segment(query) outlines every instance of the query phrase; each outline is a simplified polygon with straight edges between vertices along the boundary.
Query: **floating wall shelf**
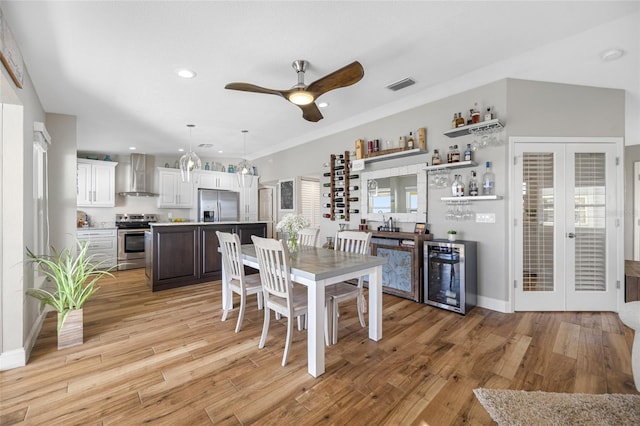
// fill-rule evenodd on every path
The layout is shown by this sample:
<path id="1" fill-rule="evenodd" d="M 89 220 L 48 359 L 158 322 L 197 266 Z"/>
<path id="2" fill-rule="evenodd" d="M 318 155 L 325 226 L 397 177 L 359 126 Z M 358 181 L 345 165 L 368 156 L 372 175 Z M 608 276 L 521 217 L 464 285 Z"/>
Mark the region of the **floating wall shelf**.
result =
<path id="1" fill-rule="evenodd" d="M 493 119 L 486 121 L 460 127 L 446 131 L 442 134 L 451 138 L 463 136 L 476 133 L 485 132 L 489 130 L 495 130 L 504 128 L 504 124 L 497 119 Z"/>

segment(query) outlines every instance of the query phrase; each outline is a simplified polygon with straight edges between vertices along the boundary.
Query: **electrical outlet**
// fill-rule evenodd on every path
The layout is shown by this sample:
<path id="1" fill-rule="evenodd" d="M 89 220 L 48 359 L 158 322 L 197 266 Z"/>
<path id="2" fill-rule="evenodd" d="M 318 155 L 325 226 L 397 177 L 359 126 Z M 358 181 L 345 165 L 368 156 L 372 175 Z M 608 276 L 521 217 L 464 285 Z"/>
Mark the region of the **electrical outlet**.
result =
<path id="1" fill-rule="evenodd" d="M 495 214 L 493 213 L 476 213 L 476 223 L 495 223 Z"/>

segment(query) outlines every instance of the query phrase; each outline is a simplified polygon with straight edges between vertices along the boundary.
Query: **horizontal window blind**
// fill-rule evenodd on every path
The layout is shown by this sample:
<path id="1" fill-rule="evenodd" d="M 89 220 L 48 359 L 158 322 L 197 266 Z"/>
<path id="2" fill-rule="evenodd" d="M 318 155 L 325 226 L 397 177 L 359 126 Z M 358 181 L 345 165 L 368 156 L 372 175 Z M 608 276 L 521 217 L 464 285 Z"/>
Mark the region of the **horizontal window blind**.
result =
<path id="1" fill-rule="evenodd" d="M 301 213 L 307 220 L 310 224 L 310 228 L 319 228 L 320 224 L 320 185 L 318 181 L 303 179 L 302 178 L 300 188 L 300 201 Z"/>

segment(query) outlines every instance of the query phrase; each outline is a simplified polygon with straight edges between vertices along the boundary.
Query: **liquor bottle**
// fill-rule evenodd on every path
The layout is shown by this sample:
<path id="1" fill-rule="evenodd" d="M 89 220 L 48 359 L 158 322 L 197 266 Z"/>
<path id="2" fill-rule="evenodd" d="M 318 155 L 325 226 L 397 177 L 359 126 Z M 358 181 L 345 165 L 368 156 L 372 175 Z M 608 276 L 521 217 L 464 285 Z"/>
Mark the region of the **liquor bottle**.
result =
<path id="1" fill-rule="evenodd" d="M 405 136 L 400 136 L 399 139 L 398 143 L 398 147 L 404 149 L 406 148 L 406 140 Z"/>
<path id="2" fill-rule="evenodd" d="M 407 149 L 414 149 L 415 141 L 412 133 L 411 131 L 407 140 Z"/>
<path id="3" fill-rule="evenodd" d="M 483 188 L 482 191 L 482 195 L 495 195 L 495 176 L 491 169 L 491 162 L 486 162 L 486 170 L 483 176 L 482 180 L 482 184 Z"/>
<path id="4" fill-rule="evenodd" d="M 351 202 L 355 202 L 359 201 L 359 198 L 357 197 L 350 197 L 347 199 Z"/>
<path id="5" fill-rule="evenodd" d="M 465 121 L 463 117 L 461 112 L 459 112 L 456 121 L 456 127 L 460 127 L 465 126 Z"/>
<path id="6" fill-rule="evenodd" d="M 453 146 L 449 146 L 449 149 L 447 153 L 447 163 L 452 163 Z"/>
<path id="7" fill-rule="evenodd" d="M 480 122 L 480 112 L 478 108 L 477 102 L 475 103 L 474 104 L 474 108 L 472 109 L 471 118 L 472 123 L 475 124 Z"/>
<path id="8" fill-rule="evenodd" d="M 468 192 L 469 196 L 478 196 L 479 194 L 479 190 L 478 183 L 475 170 L 471 170 L 471 177 L 469 181 L 468 190 Z"/>
<path id="9" fill-rule="evenodd" d="M 494 117 L 494 115 L 491 109 L 491 107 L 487 107 L 484 117 L 484 121 L 488 121 L 493 119 Z"/>
<path id="10" fill-rule="evenodd" d="M 471 161 L 472 159 L 472 154 L 471 145 L 469 144 L 467 144 L 466 149 L 464 153 L 464 161 Z"/>
<path id="11" fill-rule="evenodd" d="M 440 165 L 442 162 L 439 152 L 437 149 L 434 149 L 434 153 L 432 157 L 432 165 Z"/>
<path id="12" fill-rule="evenodd" d="M 460 197 L 464 196 L 464 184 L 461 179 L 461 175 L 455 175 L 455 178 L 451 188 L 452 188 L 452 195 L 455 197 Z"/>
<path id="13" fill-rule="evenodd" d="M 452 163 L 459 162 L 460 162 L 460 153 L 458 149 L 458 145 L 457 144 L 453 146 L 452 155 Z"/>
<path id="14" fill-rule="evenodd" d="M 454 113 L 453 119 L 451 123 L 451 128 L 456 128 L 457 126 L 457 120 L 458 116 L 457 113 Z"/>
<path id="15" fill-rule="evenodd" d="M 468 118 L 466 123 L 467 125 L 471 125 L 473 123 L 472 120 L 473 113 L 473 109 L 470 109 L 469 112 L 469 118 Z"/>

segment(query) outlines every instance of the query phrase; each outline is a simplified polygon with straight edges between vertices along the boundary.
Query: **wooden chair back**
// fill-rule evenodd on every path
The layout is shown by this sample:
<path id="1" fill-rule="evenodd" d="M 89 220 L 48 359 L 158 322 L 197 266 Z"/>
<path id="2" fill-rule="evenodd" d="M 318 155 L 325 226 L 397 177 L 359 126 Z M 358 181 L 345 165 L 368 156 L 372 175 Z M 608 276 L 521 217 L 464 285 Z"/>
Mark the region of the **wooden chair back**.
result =
<path id="1" fill-rule="evenodd" d="M 222 254 L 223 266 L 228 280 L 235 279 L 241 281 L 244 276 L 244 269 L 241 257 L 240 246 L 240 241 L 237 234 L 226 233 L 218 231 L 215 232 L 218 238 Z"/>
<path id="2" fill-rule="evenodd" d="M 367 254 L 369 247 L 371 236 L 371 232 L 349 231 L 340 231 L 336 233 L 334 245 L 335 250 L 355 253 L 360 254 Z"/>
<path id="3" fill-rule="evenodd" d="M 259 265 L 260 275 L 265 296 L 273 295 L 277 297 L 286 298 L 289 306 L 291 287 L 290 274 L 289 253 L 283 241 L 252 236 L 253 241 Z"/>
<path id="4" fill-rule="evenodd" d="M 310 246 L 314 247 L 316 246 L 319 229 L 317 228 L 306 228 L 298 231 L 298 246 Z"/>

